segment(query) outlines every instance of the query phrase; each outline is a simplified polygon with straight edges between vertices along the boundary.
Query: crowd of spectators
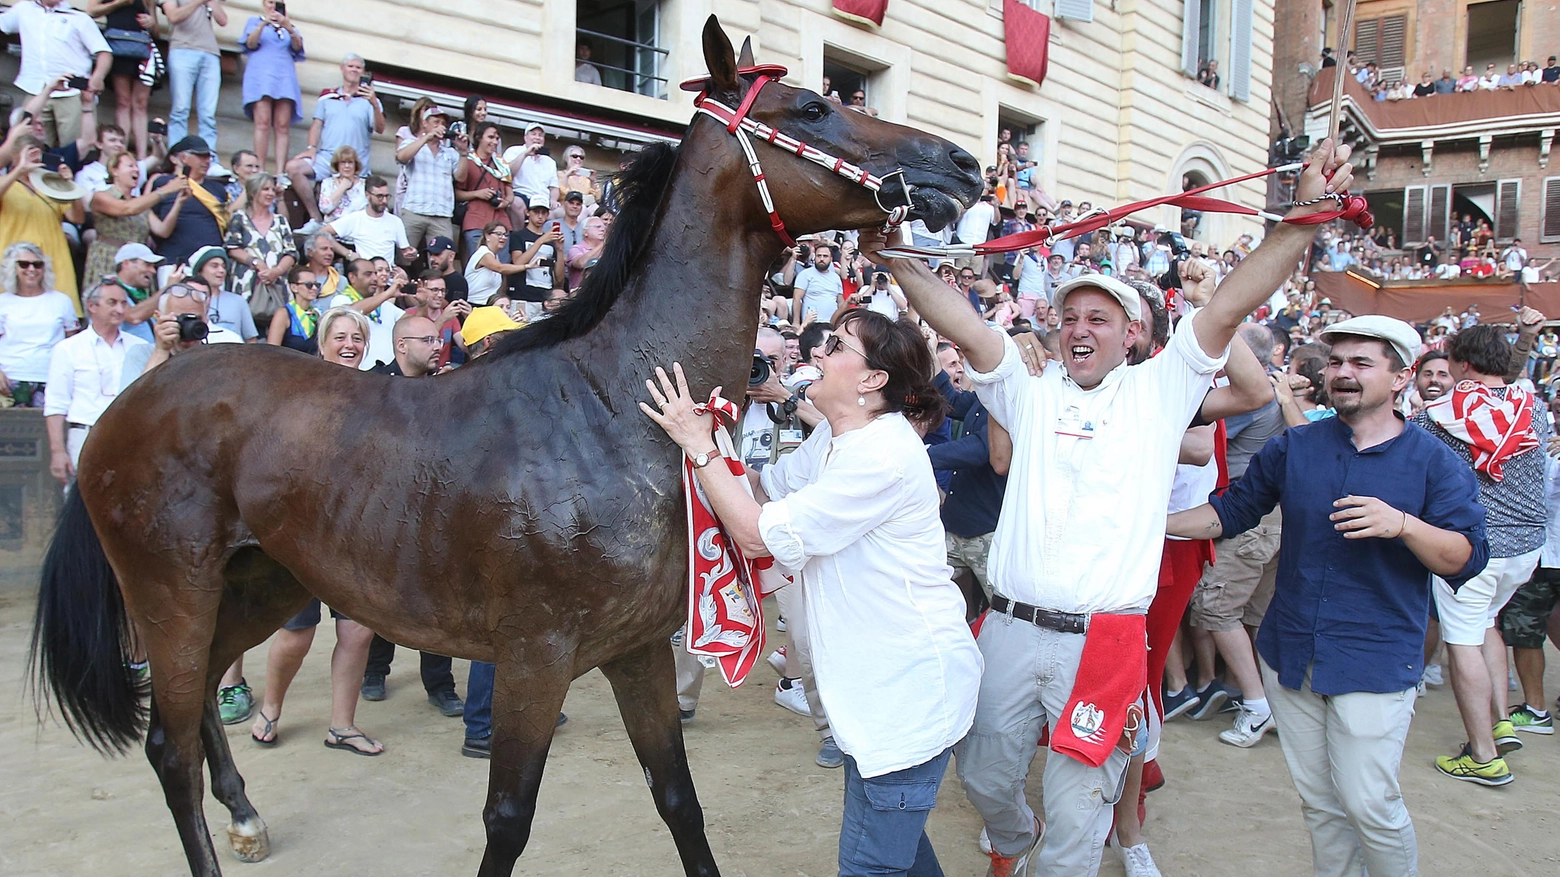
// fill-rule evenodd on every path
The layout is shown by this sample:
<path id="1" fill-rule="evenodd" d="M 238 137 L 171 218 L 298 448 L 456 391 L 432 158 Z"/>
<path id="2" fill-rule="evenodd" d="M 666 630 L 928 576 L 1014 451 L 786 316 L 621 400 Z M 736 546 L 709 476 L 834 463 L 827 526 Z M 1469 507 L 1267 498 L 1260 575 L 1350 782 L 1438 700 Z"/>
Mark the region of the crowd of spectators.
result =
<path id="1" fill-rule="evenodd" d="M 1508 64 L 1505 72 L 1501 73 L 1494 62 L 1487 64 L 1483 75 L 1478 75 L 1472 65 L 1465 66 L 1460 76 L 1454 77 L 1451 68 L 1443 68 L 1438 79 L 1431 70 L 1423 71 L 1417 84 L 1402 78 L 1388 79 L 1375 61 L 1359 62 L 1354 52 L 1348 54 L 1349 72 L 1376 101 L 1396 101 L 1433 97 L 1439 95 L 1485 91 L 1514 91 L 1520 88 L 1542 85 L 1560 85 L 1560 61 L 1552 54 L 1543 67 L 1533 61 Z M 1324 54 L 1324 66 L 1331 66 L 1331 53 L 1328 49 Z"/>

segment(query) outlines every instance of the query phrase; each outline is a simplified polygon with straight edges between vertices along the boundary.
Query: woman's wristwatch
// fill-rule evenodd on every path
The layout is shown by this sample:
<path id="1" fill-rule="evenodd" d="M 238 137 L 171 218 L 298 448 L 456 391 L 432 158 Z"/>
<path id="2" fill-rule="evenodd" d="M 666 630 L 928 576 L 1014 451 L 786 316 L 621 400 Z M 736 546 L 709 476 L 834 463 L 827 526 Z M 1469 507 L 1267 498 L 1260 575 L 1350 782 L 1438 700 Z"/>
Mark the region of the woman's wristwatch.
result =
<path id="1" fill-rule="evenodd" d="M 700 453 L 696 455 L 690 455 L 694 468 L 698 469 L 703 468 L 719 456 L 719 449 L 717 448 L 710 451 Z"/>

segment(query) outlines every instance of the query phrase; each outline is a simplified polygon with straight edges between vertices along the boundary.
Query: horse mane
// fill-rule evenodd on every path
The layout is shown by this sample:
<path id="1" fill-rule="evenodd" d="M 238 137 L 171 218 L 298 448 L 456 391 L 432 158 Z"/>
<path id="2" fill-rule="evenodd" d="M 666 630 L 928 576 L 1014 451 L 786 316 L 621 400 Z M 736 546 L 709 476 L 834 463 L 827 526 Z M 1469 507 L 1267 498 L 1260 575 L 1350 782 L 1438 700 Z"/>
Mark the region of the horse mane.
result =
<path id="1" fill-rule="evenodd" d="M 614 220 L 598 262 L 577 292 L 549 318 L 512 332 L 497 340 L 492 351 L 482 359 L 497 359 L 526 350 L 551 346 L 586 333 L 598 324 L 621 295 L 647 244 L 678 155 L 678 146 L 657 142 L 646 147 L 630 165 L 614 177 L 620 209 Z"/>

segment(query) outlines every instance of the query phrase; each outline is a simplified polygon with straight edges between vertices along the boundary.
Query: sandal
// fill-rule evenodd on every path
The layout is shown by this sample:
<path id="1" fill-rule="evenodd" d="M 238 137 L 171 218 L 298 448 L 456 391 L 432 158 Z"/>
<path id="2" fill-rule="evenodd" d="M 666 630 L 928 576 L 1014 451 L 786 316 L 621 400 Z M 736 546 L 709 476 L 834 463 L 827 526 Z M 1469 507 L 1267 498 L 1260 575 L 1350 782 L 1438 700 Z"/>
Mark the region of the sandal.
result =
<path id="1" fill-rule="evenodd" d="M 264 726 L 262 734 L 267 735 L 269 739 L 265 739 L 251 731 L 251 739 L 259 745 L 268 747 L 275 746 L 278 742 L 279 736 L 275 728 L 275 723 L 280 719 L 272 720 L 264 714 L 263 709 L 255 710 Z"/>
<path id="2" fill-rule="evenodd" d="M 344 729 L 328 728 L 329 737 L 324 741 L 324 745 L 329 748 L 342 750 L 368 757 L 375 757 L 383 754 L 384 750 L 381 744 L 364 734 L 353 726 Z M 370 745 L 376 745 L 382 747 L 377 751 L 368 751 L 348 741 L 361 739 Z"/>

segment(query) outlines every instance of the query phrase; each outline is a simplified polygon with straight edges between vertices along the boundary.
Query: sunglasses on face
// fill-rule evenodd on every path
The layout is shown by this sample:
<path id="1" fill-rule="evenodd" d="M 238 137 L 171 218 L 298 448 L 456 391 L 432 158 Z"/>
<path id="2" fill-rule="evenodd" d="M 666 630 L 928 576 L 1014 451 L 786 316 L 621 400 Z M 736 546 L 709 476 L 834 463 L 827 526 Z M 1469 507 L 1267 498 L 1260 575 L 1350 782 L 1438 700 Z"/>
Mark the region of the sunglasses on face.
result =
<path id="1" fill-rule="evenodd" d="M 312 289 L 318 289 L 322 288 L 322 283 L 317 280 L 315 281 L 294 281 L 292 285 Z"/>
<path id="2" fill-rule="evenodd" d="M 25 269 L 33 269 L 42 270 L 44 267 L 44 262 L 31 260 L 18 260 L 17 263 L 18 268 Z"/>

